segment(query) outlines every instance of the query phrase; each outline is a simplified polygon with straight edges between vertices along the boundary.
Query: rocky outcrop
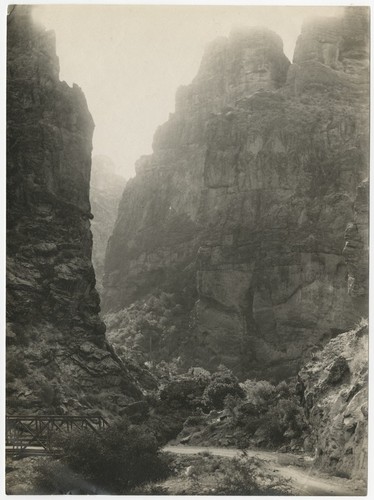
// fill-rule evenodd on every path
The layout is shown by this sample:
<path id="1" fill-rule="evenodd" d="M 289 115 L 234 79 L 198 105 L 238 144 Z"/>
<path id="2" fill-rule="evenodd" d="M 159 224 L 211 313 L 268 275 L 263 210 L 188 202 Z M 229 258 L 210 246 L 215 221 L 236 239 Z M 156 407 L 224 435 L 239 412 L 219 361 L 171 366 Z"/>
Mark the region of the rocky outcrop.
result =
<path id="1" fill-rule="evenodd" d="M 92 159 L 90 190 L 90 200 L 93 217 L 91 224 L 91 229 L 93 237 L 92 260 L 95 271 L 96 281 L 96 288 L 101 295 L 105 255 L 108 240 L 112 233 L 117 216 L 118 206 L 124 187 L 126 182 L 124 178 L 116 173 L 116 168 L 111 159 L 103 155 L 96 155 Z"/>
<path id="2" fill-rule="evenodd" d="M 198 74 L 191 84 L 177 91 L 175 113 L 155 132 L 152 155 L 141 157 L 136 166 L 136 176 L 128 182 L 120 204 L 117 222 L 107 250 L 105 269 L 103 307 L 106 312 L 120 311 L 136 301 L 147 302 L 150 296 L 166 292 L 176 300 L 165 321 L 174 321 L 174 333 L 159 339 L 158 348 L 152 348 L 152 356 L 182 357 L 186 363 L 215 369 L 221 362 L 243 377 L 259 376 L 279 379 L 296 373 L 304 356 L 317 344 L 321 345 L 338 333 L 349 330 L 368 308 L 364 299 L 360 309 L 348 288 L 347 276 L 350 270 L 342 253 L 346 226 L 355 220 L 354 202 L 357 188 L 368 174 L 368 9 L 348 8 L 342 19 L 318 19 L 305 24 L 297 44 L 293 64 L 284 57 L 280 37 L 264 29 L 242 29 L 212 43 L 204 55 Z M 362 257 L 356 257 L 363 263 L 366 243 L 363 239 Z"/>
<path id="3" fill-rule="evenodd" d="M 305 384 L 305 402 L 307 419 L 311 429 L 309 440 L 316 450 L 316 464 L 344 477 L 367 480 L 367 460 L 368 444 L 367 439 L 368 417 L 368 331 L 367 322 L 362 322 L 359 326 L 349 332 L 341 334 L 329 342 L 322 351 L 314 354 L 310 362 L 301 370 L 300 374 Z"/>
<path id="4" fill-rule="evenodd" d="M 111 412 L 142 394 L 132 375 L 108 347 L 105 337 L 105 326 L 99 317 L 99 297 L 95 289 L 95 277 L 91 261 L 92 238 L 90 230 L 90 214 L 89 192 L 93 123 L 83 92 L 76 84 L 71 88 L 64 82 L 59 82 L 59 65 L 55 50 L 54 34 L 33 23 L 29 6 L 11 7 L 8 17 L 7 62 L 7 328 L 7 411 L 87 412 L 89 408 Z"/>

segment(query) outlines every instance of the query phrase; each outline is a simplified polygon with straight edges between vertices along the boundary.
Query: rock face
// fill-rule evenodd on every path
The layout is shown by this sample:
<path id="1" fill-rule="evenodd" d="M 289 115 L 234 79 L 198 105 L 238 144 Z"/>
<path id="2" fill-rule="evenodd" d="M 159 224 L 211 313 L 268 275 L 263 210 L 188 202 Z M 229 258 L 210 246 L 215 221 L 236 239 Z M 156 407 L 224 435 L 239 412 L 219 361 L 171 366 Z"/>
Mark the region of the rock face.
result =
<path id="1" fill-rule="evenodd" d="M 363 324 L 349 332 L 341 334 L 329 342 L 322 351 L 314 355 L 312 359 L 300 372 L 306 387 L 305 395 L 308 419 L 311 429 L 311 438 L 317 453 L 317 463 L 325 470 L 329 469 L 345 476 L 363 480 L 367 480 L 367 460 L 368 444 L 367 439 L 368 417 L 368 391 L 367 387 L 368 379 L 368 329 L 367 324 Z"/>
<path id="2" fill-rule="evenodd" d="M 72 89 L 64 82 L 59 82 L 59 65 L 55 50 L 54 34 L 33 23 L 31 17 L 31 7 L 15 6 L 8 15 L 7 102 L 7 374 L 7 411 L 31 411 L 32 406 L 47 413 L 87 411 L 90 407 L 110 412 L 141 394 L 130 372 L 118 360 L 105 339 L 105 326 L 99 318 L 99 297 L 95 289 L 95 277 L 91 261 L 92 238 L 90 230 L 90 214 L 89 192 L 92 140 L 94 124 L 81 89 L 75 84 Z"/>
<path id="3" fill-rule="evenodd" d="M 170 357 L 182 356 L 186 363 L 215 369 L 221 362 L 241 376 L 264 376 L 278 379 L 296 373 L 302 359 L 312 347 L 350 328 L 367 310 L 367 294 L 348 293 L 348 288 L 356 290 L 365 275 L 366 215 L 355 202 L 357 188 L 368 174 L 368 9 L 348 8 L 342 19 L 317 19 L 305 24 L 298 40 L 293 65 L 283 55 L 281 39 L 265 29 L 242 29 L 212 43 L 204 55 L 198 74 L 191 84 L 177 91 L 175 113 L 155 133 L 152 155 L 141 157 L 136 166 L 136 176 L 128 182 L 120 204 L 117 222 L 107 250 L 105 269 L 103 307 L 106 312 L 122 311 L 136 301 L 147 302 L 151 296 L 166 293 L 175 298 L 175 306 L 166 321 L 175 322 L 173 333 L 159 339 L 158 350 Z M 345 230 L 353 224 L 361 230 L 355 256 L 342 255 Z M 153 345 L 152 356 L 158 358 Z"/>
<path id="4" fill-rule="evenodd" d="M 354 205 L 354 221 L 348 224 L 345 233 L 345 237 L 346 243 L 343 252 L 347 265 L 348 271 L 348 292 L 354 298 L 363 311 L 367 304 L 367 298 L 369 286 L 368 281 L 369 256 L 368 247 L 368 228 L 369 209 L 368 205 L 369 189 L 368 181 L 364 180 L 357 188 L 357 194 Z"/>
<path id="5" fill-rule="evenodd" d="M 91 223 L 91 229 L 93 237 L 92 260 L 95 271 L 96 281 L 96 288 L 100 294 L 102 291 L 102 283 L 104 267 L 105 254 L 108 240 L 112 233 L 117 215 L 119 202 L 126 182 L 125 179 L 116 173 L 116 168 L 111 159 L 103 155 L 97 155 L 92 158 L 90 193 L 91 210 L 94 217 Z"/>

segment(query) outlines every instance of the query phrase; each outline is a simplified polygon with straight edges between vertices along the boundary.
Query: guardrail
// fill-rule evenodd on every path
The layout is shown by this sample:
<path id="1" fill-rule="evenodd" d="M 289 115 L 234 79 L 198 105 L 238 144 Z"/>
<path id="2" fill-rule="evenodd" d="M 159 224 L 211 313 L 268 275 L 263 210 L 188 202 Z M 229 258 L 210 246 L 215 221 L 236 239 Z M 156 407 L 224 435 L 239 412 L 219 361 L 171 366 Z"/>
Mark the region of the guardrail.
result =
<path id="1" fill-rule="evenodd" d="M 93 432 L 98 433 L 105 428 L 109 426 L 108 422 L 101 416 L 82 416 L 60 415 L 12 415 L 6 417 L 6 445 L 8 453 L 20 453 L 32 448 L 41 449 L 48 453 L 55 453 L 56 449 L 53 445 L 52 438 L 59 433 L 67 433 L 71 432 L 75 429 L 89 429 Z"/>

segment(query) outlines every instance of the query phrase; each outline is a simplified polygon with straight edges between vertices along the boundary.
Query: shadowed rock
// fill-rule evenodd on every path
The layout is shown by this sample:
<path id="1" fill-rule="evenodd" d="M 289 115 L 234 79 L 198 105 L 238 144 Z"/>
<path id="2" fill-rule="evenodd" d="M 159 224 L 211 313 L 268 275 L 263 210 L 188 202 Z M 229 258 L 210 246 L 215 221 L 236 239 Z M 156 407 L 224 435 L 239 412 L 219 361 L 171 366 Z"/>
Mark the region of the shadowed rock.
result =
<path id="1" fill-rule="evenodd" d="M 105 336 L 105 326 L 99 317 L 99 298 L 95 288 L 95 277 L 91 262 L 92 239 L 90 228 L 89 182 L 90 178 L 93 123 L 83 92 L 75 83 L 72 88 L 60 81 L 54 34 L 33 23 L 31 17 L 31 8 L 27 6 L 11 7 L 8 17 L 7 74 L 7 364 L 7 411 L 20 411 L 41 410 L 49 413 L 60 412 L 87 412 L 90 408 L 110 413 L 142 394 L 137 384 L 125 366 L 119 364 L 108 348 Z"/>

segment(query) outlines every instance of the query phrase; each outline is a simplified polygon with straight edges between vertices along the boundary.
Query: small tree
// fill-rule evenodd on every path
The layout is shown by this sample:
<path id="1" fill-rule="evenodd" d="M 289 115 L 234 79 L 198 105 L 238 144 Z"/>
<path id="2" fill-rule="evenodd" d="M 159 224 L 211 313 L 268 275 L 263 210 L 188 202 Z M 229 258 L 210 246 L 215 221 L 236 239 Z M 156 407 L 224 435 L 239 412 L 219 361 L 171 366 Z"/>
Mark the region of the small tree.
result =
<path id="1" fill-rule="evenodd" d="M 160 399 L 174 407 L 179 408 L 193 409 L 201 406 L 203 394 L 208 382 L 208 380 L 203 377 L 195 377 L 186 375 L 177 377 L 165 386 L 160 393 Z"/>
<path id="2" fill-rule="evenodd" d="M 210 382 L 207 386 L 204 392 L 204 400 L 208 407 L 209 406 L 220 410 L 224 408 L 224 403 L 225 399 L 229 394 L 235 398 L 244 398 L 245 394 L 243 390 L 240 386 L 237 378 L 233 375 L 231 371 L 227 369 L 222 369 L 213 374 Z"/>

